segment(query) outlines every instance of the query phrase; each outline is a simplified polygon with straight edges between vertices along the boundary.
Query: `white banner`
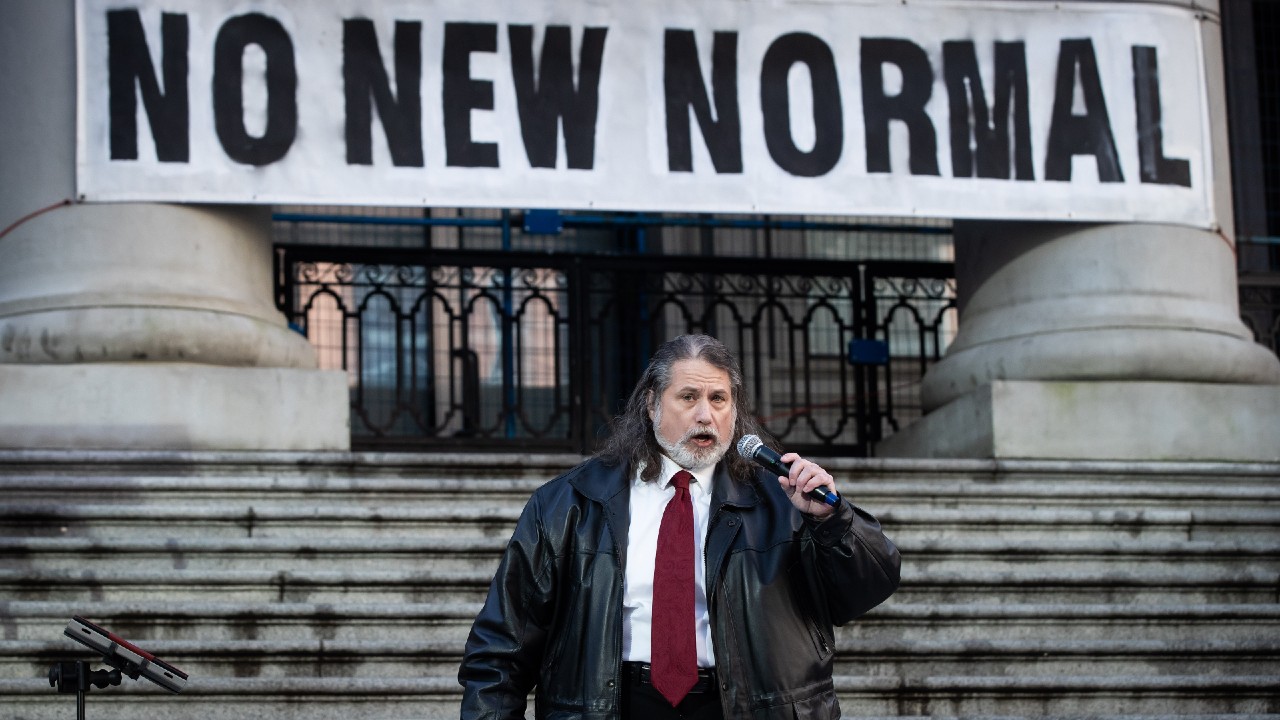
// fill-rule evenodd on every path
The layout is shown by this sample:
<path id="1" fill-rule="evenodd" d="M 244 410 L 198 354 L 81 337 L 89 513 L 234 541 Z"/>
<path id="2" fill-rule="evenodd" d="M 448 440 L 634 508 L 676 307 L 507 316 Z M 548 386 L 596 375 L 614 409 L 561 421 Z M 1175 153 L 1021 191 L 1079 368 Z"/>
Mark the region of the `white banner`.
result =
<path id="1" fill-rule="evenodd" d="M 745 0 L 459 0 L 378 2 L 374 0 L 78 0 L 78 191 L 85 200 L 492 207 L 1166 222 L 1214 227 L 1208 109 L 1198 18 L 1194 11 L 1158 4 L 1079 2 L 893 2 Z"/>

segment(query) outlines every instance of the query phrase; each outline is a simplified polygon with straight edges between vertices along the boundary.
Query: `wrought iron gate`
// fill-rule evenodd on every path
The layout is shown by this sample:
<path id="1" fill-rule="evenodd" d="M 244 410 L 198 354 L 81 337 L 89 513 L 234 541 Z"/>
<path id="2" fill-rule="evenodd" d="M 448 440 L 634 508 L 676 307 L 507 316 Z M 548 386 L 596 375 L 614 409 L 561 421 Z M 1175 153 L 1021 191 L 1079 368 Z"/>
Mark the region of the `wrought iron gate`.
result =
<path id="1" fill-rule="evenodd" d="M 677 334 L 701 331 L 718 337 L 739 355 L 755 407 L 769 432 L 787 447 L 813 453 L 866 455 L 875 440 L 920 413 L 913 392 L 926 367 L 939 358 L 955 328 L 953 268 L 946 262 L 796 260 L 638 254 L 620 255 L 281 245 L 277 246 L 277 302 L 292 322 L 318 348 L 323 366 L 346 369 L 350 381 L 353 443 L 356 447 L 536 449 L 589 452 L 603 435 L 656 345 Z"/>

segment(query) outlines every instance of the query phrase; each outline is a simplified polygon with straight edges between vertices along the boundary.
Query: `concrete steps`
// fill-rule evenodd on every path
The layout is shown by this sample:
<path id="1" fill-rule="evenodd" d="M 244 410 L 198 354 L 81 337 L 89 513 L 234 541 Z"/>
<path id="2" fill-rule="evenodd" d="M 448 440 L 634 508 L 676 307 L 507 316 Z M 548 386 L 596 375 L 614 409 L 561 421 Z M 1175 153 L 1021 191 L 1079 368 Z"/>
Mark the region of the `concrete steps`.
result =
<path id="1" fill-rule="evenodd" d="M 846 717 L 863 717 L 1124 718 L 1147 720 L 1169 717 L 1232 720 L 1273 720 L 1280 683 L 1274 676 L 1191 676 L 1091 675 L 1045 677 L 984 677 L 969 675 L 915 677 L 836 677 L 835 682 Z M 93 715 L 168 718 L 176 720 L 242 720 L 250 717 L 286 720 L 399 720 L 458 717 L 456 683 L 448 678 L 216 678 L 207 678 L 176 696 L 142 682 L 90 693 L 88 703 Z M 66 717 L 75 700 L 26 681 L 0 680 L 0 694 L 17 713 L 14 720 Z"/>
<path id="2" fill-rule="evenodd" d="M 1045 681 L 1104 673 L 1142 678 L 1144 683 L 1180 671 L 1190 663 L 1214 668 L 1216 683 L 1234 686 L 1240 678 L 1263 672 L 1276 678 L 1275 629 L 1278 617 L 1274 606 L 1167 608 L 1128 612 L 1105 605 L 1065 613 L 1059 608 L 1012 606 L 1004 614 L 987 610 L 985 627 L 973 627 L 973 608 L 890 606 L 841 633 L 839 670 L 851 679 L 898 678 L 909 686 L 937 679 L 944 672 L 956 677 L 1002 677 L 1024 683 L 1029 676 Z M 321 677 L 333 678 L 340 689 L 354 682 L 407 675 L 451 678 L 475 605 L 305 606 L 212 605 L 208 606 L 161 604 L 150 606 L 94 606 L 100 618 L 110 618 L 110 627 L 129 637 L 151 636 L 145 647 L 165 658 L 185 658 L 180 666 L 195 677 L 215 679 L 229 668 L 235 676 L 287 680 Z M 67 655 L 65 641 L 40 636 L 42 630 L 58 626 L 80 606 L 12 602 L 5 613 L 19 622 L 5 629 L 17 639 L 0 641 L 0 658 L 38 658 L 51 662 Z M 1101 632 L 1064 641 L 1061 635 L 1093 625 L 1129 630 L 1109 637 Z M 28 670 L 19 660 L 0 661 L 0 676 L 20 677 Z M 1018 632 L 998 635 L 990 631 L 1004 617 L 1022 618 Z M 946 632 L 931 633 L 922 628 L 921 619 L 949 625 Z M 1197 694 L 1206 688 L 1203 677 L 1191 686 Z M 1081 694 L 1097 694 L 1098 687 L 1076 687 Z M 1195 693 L 1184 689 L 1177 694 L 1185 700 Z M 1058 627 L 1045 627 L 1053 617 Z"/>
<path id="3" fill-rule="evenodd" d="M 934 674 L 1003 677 L 1012 674 L 1041 677 L 1098 674 L 1161 676 L 1180 673 L 1193 666 L 1212 667 L 1219 676 L 1251 675 L 1280 676 L 1280 640 L 1262 638 L 1225 640 L 1105 639 L 1080 640 L 1048 637 L 1032 639 L 916 640 L 867 640 L 841 648 L 836 657 L 837 674 L 859 677 L 922 677 Z M 147 640 L 144 648 L 165 659 L 189 658 L 177 665 L 192 676 L 214 677 L 228 668 L 243 677 L 350 677 L 361 678 L 430 676 L 455 677 L 463 636 L 436 640 L 406 634 L 397 639 L 368 640 L 312 639 Z M 59 639 L 34 641 L 0 640 L 0 675 L 20 678 L 30 670 L 33 657 L 45 669 L 67 651 L 66 646 Z"/>
<path id="4" fill-rule="evenodd" d="M 72 614 L 88 617 L 192 674 L 192 683 L 179 697 L 137 681 L 89 695 L 92 713 L 150 718 L 435 718 L 456 717 L 459 689 L 454 679 L 462 644 L 519 511 L 531 490 L 578 460 L 575 456 L 0 452 L 0 696 L 20 719 L 65 717 L 74 699 L 54 693 L 43 678 L 51 662 L 89 656 L 60 633 Z M 843 493 L 878 515 L 904 553 L 903 588 L 890 602 L 838 633 L 837 684 L 848 716 L 1133 717 L 1280 717 L 1280 465 L 830 460 Z"/>
<path id="5" fill-rule="evenodd" d="M 321 530 L 326 538 L 412 535 L 416 537 L 456 537 L 459 532 L 506 539 L 517 519 L 524 500 L 499 498 L 482 505 L 464 505 L 464 500 L 444 499 L 432 507 L 407 507 L 402 505 L 298 507 L 297 502 L 268 501 L 242 506 L 219 499 L 196 500 L 201 504 L 183 507 L 89 504 L 72 507 L 44 501 L 22 503 L 0 502 L 0 513 L 14 530 L 28 537 L 127 537 L 135 539 L 172 538 L 175 524 L 202 538 L 267 538 L 312 537 Z M 883 524 L 894 527 L 901 541 L 949 539 L 965 533 L 1025 542 L 1045 538 L 1082 540 L 1096 536 L 1098 526 L 1107 526 L 1134 540 L 1164 540 L 1177 542 L 1226 539 L 1264 533 L 1280 525 L 1280 510 L 1261 508 L 1210 508 L 1202 510 L 1155 509 L 1141 511 L 1000 506 L 959 509 L 931 508 L 888 510 L 878 516 Z"/>
<path id="6" fill-rule="evenodd" d="M 481 569 L 491 573 L 493 562 L 506 545 L 506 537 L 457 537 L 283 538 L 207 539 L 186 537 L 163 540 L 76 538 L 0 538 L 0 557 L 17 564 L 54 572 L 72 572 L 90 566 L 101 579 L 137 568 L 161 568 L 177 573 L 249 572 L 288 566 L 299 573 L 342 572 L 351 574 L 388 565 L 409 573 L 431 571 L 452 574 Z M 1214 578 L 1224 576 L 1280 575 L 1280 543 L 1269 541 L 1136 541 L 1110 538 L 1062 539 L 1019 541 L 1000 538 L 962 537 L 922 541 L 896 540 L 900 551 L 911 556 L 913 577 L 944 577 L 981 568 L 983 575 L 1016 576 L 1032 572 L 1041 577 L 1075 577 L 1096 574 L 1122 574 L 1130 578 L 1157 577 L 1173 569 L 1190 578 Z"/>
<path id="7" fill-rule="evenodd" d="M 855 623 L 836 631 L 840 647 L 859 648 L 862 643 L 895 641 L 956 642 L 991 639 L 1027 640 L 1049 636 L 1070 637 L 1077 640 L 1148 640 L 1155 636 L 1171 642 L 1203 640 L 1246 642 L 1264 638 L 1280 638 L 1280 604 L 1156 605 L 1102 604 L 955 604 L 890 602 Z M 123 637 L 148 637 L 157 640 L 195 639 L 284 641 L 289 640 L 387 641 L 411 636 L 446 642 L 463 640 L 480 602 L 376 603 L 327 603 L 179 602 L 160 600 L 152 602 L 96 602 L 91 605 L 96 616 Z M 31 642 L 49 640 L 48 631 L 86 608 L 84 602 L 0 601 L 4 639 Z"/>

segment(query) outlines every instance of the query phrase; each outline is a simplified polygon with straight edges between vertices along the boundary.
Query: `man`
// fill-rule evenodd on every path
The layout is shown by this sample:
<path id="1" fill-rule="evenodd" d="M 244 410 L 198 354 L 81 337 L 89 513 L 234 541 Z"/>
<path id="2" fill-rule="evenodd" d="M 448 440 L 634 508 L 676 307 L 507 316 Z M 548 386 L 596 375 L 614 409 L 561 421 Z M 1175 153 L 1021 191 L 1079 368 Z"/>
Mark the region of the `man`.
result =
<path id="1" fill-rule="evenodd" d="M 748 407 L 738 363 L 721 342 L 707 336 L 680 336 L 659 348 L 638 384 L 606 447 L 596 456 L 536 490 L 522 514 L 468 640 L 458 678 L 465 687 L 461 718 L 520 718 L 535 685 L 537 718 L 780 718 L 840 718 L 833 682 L 834 625 L 843 625 L 886 600 L 898 587 L 900 556 L 875 519 L 841 498 L 835 508 L 807 497 L 809 489 L 837 486 L 825 469 L 792 453 L 781 456 L 790 473 L 780 477 L 755 467 L 731 449 L 744 434 L 760 434 Z"/>

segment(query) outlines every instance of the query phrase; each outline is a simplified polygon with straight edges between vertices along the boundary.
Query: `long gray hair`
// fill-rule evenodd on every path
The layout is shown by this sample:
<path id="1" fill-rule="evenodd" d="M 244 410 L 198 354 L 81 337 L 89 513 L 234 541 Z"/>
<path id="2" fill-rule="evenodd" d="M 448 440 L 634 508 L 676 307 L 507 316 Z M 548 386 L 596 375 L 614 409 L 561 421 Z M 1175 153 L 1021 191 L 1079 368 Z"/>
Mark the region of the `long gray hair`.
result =
<path id="1" fill-rule="evenodd" d="M 681 335 L 661 345 L 654 354 L 632 393 L 622 414 L 615 419 L 611 435 L 596 455 L 611 464 L 622 464 L 632 470 L 643 462 L 642 480 L 653 482 L 660 471 L 662 451 L 655 438 L 655 429 L 649 413 L 661 400 L 662 395 L 672 382 L 672 366 L 680 360 L 701 359 L 728 374 L 735 415 L 734 431 L 731 443 L 723 461 L 727 463 L 730 476 L 737 480 L 745 480 L 752 476 L 753 466 L 736 452 L 736 444 L 743 435 L 756 434 L 768 440 L 752 412 L 738 361 L 723 343 L 708 335 Z"/>

